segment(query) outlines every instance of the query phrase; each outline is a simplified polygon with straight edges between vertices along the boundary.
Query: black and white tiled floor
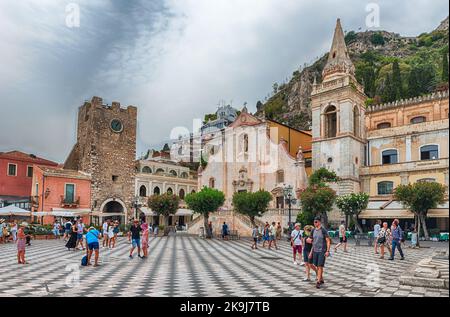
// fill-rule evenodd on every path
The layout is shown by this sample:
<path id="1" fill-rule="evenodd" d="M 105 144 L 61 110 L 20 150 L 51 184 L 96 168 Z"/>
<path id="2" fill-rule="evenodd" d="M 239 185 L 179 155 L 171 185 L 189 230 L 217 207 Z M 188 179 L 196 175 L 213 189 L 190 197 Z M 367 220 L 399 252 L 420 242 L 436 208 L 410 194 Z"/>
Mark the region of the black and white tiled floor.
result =
<path id="1" fill-rule="evenodd" d="M 401 262 L 398 258 L 394 261 L 382 260 L 373 254 L 373 248 L 349 246 L 349 254 L 339 251 L 327 259 L 325 275 L 326 285 L 318 291 L 311 282 L 303 282 L 304 268 L 293 264 L 290 245 L 286 241 L 281 242 L 279 251 L 265 249 L 251 250 L 249 241 L 244 239 L 237 241 L 204 240 L 191 236 L 173 236 L 161 238 L 151 238 L 149 259 L 143 260 L 138 258 L 128 259 L 130 245 L 126 239 L 120 239 L 114 250 L 100 249 L 100 267 L 83 267 L 79 265 L 84 252 L 65 250 L 63 241 L 32 241 L 32 246 L 27 248 L 26 257 L 30 264 L 26 265 L 16 265 L 16 249 L 14 244 L 0 245 L 0 296 L 115 296 L 119 297 L 154 296 L 181 296 L 185 297 L 220 296 L 248 296 L 257 297 L 292 296 L 449 296 L 449 291 L 399 285 L 398 278 L 401 273 L 420 260 L 432 254 L 434 249 L 448 247 L 448 243 L 434 243 L 431 248 L 424 248 L 419 250 L 405 249 L 406 260 Z"/>

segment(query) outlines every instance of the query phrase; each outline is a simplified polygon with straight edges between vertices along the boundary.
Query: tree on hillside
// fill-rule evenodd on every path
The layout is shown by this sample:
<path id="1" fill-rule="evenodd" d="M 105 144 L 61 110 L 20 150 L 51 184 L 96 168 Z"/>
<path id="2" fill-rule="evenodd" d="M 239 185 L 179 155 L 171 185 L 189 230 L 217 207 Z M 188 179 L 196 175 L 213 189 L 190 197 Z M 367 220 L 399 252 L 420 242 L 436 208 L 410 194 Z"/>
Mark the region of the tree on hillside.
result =
<path id="1" fill-rule="evenodd" d="M 204 217 L 204 228 L 207 238 L 211 238 L 211 233 L 207 230 L 208 226 L 209 216 L 210 213 L 215 212 L 223 205 L 225 201 L 225 196 L 220 190 L 204 187 L 199 192 L 186 195 L 185 200 L 188 208 L 201 215 Z"/>
<path id="2" fill-rule="evenodd" d="M 156 214 L 164 216 L 164 221 L 166 228 L 168 225 L 169 216 L 175 214 L 179 207 L 179 197 L 175 195 L 166 193 L 161 195 L 153 195 L 149 197 L 148 201 L 148 205 Z M 166 235 L 166 229 L 165 232 Z"/>
<path id="3" fill-rule="evenodd" d="M 363 230 L 359 222 L 359 215 L 363 210 L 367 208 L 368 203 L 369 199 L 369 195 L 366 193 L 353 193 L 337 197 L 336 201 L 336 205 L 347 218 L 347 216 L 353 218 L 359 232 L 363 234 Z"/>
<path id="4" fill-rule="evenodd" d="M 395 60 L 392 67 L 393 72 L 392 75 L 392 88 L 393 92 L 394 100 L 399 100 L 403 98 L 404 97 L 403 90 L 403 85 L 398 60 Z"/>
<path id="5" fill-rule="evenodd" d="M 448 82 L 449 80 L 448 55 L 448 49 L 442 51 L 442 68 L 441 81 L 444 82 Z"/>
<path id="6" fill-rule="evenodd" d="M 416 216 L 419 238 L 420 236 L 422 227 L 426 239 L 429 239 L 429 235 L 426 222 L 427 214 L 429 210 L 437 207 L 437 205 L 443 203 L 445 200 L 445 196 L 446 186 L 435 182 L 417 182 L 413 184 L 402 185 L 397 186 L 394 191 L 394 199 L 398 200 Z"/>
<path id="7" fill-rule="evenodd" d="M 233 206 L 236 212 L 244 215 L 249 217 L 253 227 L 255 225 L 255 218 L 256 216 L 260 217 L 268 210 L 269 204 L 272 199 L 272 196 L 269 192 L 262 190 L 253 193 L 249 192 L 236 192 L 233 196 Z"/>

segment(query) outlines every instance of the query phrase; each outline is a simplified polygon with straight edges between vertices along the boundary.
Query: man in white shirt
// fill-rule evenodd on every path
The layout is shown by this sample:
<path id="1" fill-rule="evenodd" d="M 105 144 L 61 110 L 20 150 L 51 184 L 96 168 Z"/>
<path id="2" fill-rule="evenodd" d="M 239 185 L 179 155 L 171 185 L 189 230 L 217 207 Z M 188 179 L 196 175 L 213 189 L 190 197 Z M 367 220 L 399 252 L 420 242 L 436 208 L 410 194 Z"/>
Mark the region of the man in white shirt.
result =
<path id="1" fill-rule="evenodd" d="M 269 228 L 269 244 L 268 248 L 271 249 L 272 244 L 274 245 L 276 250 L 278 250 L 277 244 L 276 241 L 276 227 L 275 222 L 272 222 L 272 224 Z"/>
<path id="2" fill-rule="evenodd" d="M 335 252 L 337 252 L 337 249 L 342 245 L 344 245 L 344 252 L 348 252 L 347 249 L 347 241 L 346 232 L 345 221 L 341 221 L 341 225 L 339 227 L 339 236 L 340 242 L 334 247 Z"/>
<path id="3" fill-rule="evenodd" d="M 102 247 L 104 248 L 108 246 L 108 242 L 109 238 L 108 233 L 110 225 L 110 220 L 108 219 L 103 223 L 102 227 L 102 231 L 103 237 Z"/>
<path id="4" fill-rule="evenodd" d="M 297 252 L 298 254 L 300 259 L 302 259 L 302 233 L 300 229 L 300 225 L 301 224 L 297 223 L 295 225 L 295 229 L 292 231 L 291 236 L 291 245 L 293 249 L 293 261 L 294 265 L 298 265 L 299 264 L 296 259 Z"/>

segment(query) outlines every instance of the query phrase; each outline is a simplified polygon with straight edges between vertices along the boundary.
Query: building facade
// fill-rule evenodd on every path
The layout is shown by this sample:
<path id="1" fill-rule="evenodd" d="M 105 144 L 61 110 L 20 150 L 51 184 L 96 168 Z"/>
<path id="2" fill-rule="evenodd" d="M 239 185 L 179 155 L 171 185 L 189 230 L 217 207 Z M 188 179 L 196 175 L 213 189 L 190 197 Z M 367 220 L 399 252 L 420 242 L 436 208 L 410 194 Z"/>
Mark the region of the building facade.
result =
<path id="1" fill-rule="evenodd" d="M 15 205 L 23 209 L 31 210 L 30 199 L 30 194 L 32 186 L 33 168 L 37 165 L 57 167 L 58 163 L 54 162 L 29 154 L 17 151 L 0 153 L 0 207 L 8 205 Z"/>
<path id="2" fill-rule="evenodd" d="M 333 186 L 338 195 L 365 191 L 371 196 L 368 207 L 359 217 L 371 225 L 373 219 L 408 219 L 409 223 L 413 222 L 414 215 L 392 198 L 393 191 L 397 185 L 426 181 L 440 182 L 448 187 L 448 149 L 449 103 L 448 92 L 437 92 L 430 95 L 385 104 L 365 107 L 366 97 L 362 86 L 355 80 L 353 64 L 348 54 L 340 21 L 338 19 L 330 52 L 322 76 L 322 82 L 313 84 L 312 104 L 313 137 L 312 141 L 313 161 L 313 170 L 323 167 L 335 171 L 340 178 L 339 182 Z M 448 231 L 448 188 L 446 201 L 436 209 L 429 211 L 430 225 Z M 343 217 L 336 208 L 329 219 L 336 222 Z"/>
<path id="3" fill-rule="evenodd" d="M 298 193 L 306 187 L 307 179 L 304 157 L 301 151 L 294 157 L 289 152 L 287 143 L 282 137 L 279 143 L 272 141 L 278 138 L 273 135 L 277 133 L 276 127 L 271 127 L 269 123 L 248 113 L 245 107 L 237 119 L 237 120 L 222 132 L 220 143 L 216 139 L 205 145 L 211 149 L 207 166 L 199 169 L 199 188 L 205 186 L 221 190 L 225 194 L 226 200 L 223 209 L 232 210 L 232 198 L 234 193 L 243 191 L 252 192 L 262 189 L 271 192 L 274 198 L 271 207 L 284 208 L 284 202 L 283 189 L 288 185 L 292 186 L 294 194 Z"/>
<path id="4" fill-rule="evenodd" d="M 94 96 L 91 101 L 86 103 L 79 108 L 78 115 L 77 141 L 65 163 L 64 168 L 84 172 L 90 175 L 92 182 L 91 199 L 92 209 L 97 215 L 101 222 L 101 217 L 118 217 L 124 222 L 133 217 L 132 210 L 134 197 L 136 148 L 136 134 L 137 108 L 133 106 L 122 108 L 119 102 L 112 102 L 112 106 L 104 105 L 102 99 Z"/>
<path id="5" fill-rule="evenodd" d="M 182 165 L 169 159 L 160 157 L 151 158 L 138 160 L 136 163 L 135 196 L 138 197 L 140 211 L 149 218 L 149 222 L 160 224 L 162 220 L 148 208 L 148 198 L 153 195 L 159 195 L 164 193 L 168 193 L 176 195 L 180 198 L 180 210 L 168 220 L 169 225 L 174 225 L 176 221 L 181 227 L 191 221 L 192 211 L 188 210 L 184 201 L 185 195 L 197 192 L 197 173 Z"/>
<path id="6" fill-rule="evenodd" d="M 32 181 L 32 187 L 31 191 L 33 212 L 42 212 L 56 214 L 72 214 L 78 217 L 83 217 L 84 223 L 90 223 L 91 201 L 91 178 L 88 174 L 78 171 L 64 169 L 56 167 L 34 166 Z M 53 223 L 55 218 L 51 215 L 45 215 L 42 220 L 44 224 Z"/>

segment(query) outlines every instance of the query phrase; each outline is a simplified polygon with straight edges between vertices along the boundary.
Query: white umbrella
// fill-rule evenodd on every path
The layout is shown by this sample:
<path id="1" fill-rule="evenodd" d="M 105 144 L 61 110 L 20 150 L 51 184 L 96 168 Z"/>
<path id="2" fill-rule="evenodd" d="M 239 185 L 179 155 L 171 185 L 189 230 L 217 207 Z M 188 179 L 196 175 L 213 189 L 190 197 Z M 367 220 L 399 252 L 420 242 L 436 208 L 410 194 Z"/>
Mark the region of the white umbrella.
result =
<path id="1" fill-rule="evenodd" d="M 1 208 L 0 209 L 0 215 L 5 215 L 9 216 L 13 215 L 20 216 L 30 216 L 31 214 L 31 212 L 27 210 L 22 209 L 16 206 L 11 205 Z"/>

